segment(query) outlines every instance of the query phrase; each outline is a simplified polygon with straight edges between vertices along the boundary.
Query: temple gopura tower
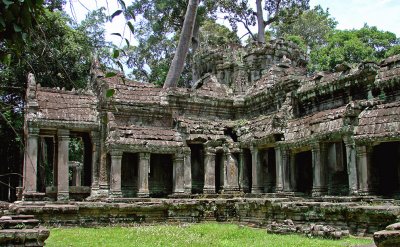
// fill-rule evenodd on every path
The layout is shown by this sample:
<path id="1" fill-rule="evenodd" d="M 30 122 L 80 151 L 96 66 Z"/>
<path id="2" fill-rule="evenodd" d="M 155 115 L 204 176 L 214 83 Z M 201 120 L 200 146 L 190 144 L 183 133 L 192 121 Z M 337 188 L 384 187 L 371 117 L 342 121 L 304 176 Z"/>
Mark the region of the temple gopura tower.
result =
<path id="1" fill-rule="evenodd" d="M 307 58 L 294 43 L 278 39 L 261 46 L 210 51 L 199 54 L 194 65 L 199 78 L 192 88 L 178 88 L 162 89 L 150 84 L 135 82 L 119 76 L 107 78 L 95 64 L 92 69 L 90 86 L 85 90 L 67 90 L 39 86 L 31 74 L 28 79 L 25 122 L 26 146 L 24 162 L 22 200 L 101 200 L 114 198 L 163 197 L 201 197 L 217 194 L 256 196 L 299 196 L 309 197 L 359 195 L 373 195 L 395 197 L 400 191 L 400 56 L 391 57 L 379 63 L 365 62 L 357 65 L 339 64 L 333 72 L 323 72 L 307 75 Z M 69 144 L 72 138 L 83 143 L 82 162 L 69 161 Z M 111 88 L 116 93 L 111 97 L 106 97 Z"/>

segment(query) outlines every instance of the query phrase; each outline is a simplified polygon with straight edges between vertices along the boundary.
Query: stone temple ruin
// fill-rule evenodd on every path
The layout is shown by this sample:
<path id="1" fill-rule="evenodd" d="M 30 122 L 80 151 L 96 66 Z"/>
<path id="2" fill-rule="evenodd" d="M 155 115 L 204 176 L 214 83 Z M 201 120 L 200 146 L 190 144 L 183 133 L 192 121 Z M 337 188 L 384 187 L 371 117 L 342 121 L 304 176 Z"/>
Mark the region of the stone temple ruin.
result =
<path id="1" fill-rule="evenodd" d="M 104 219 L 112 216 L 139 220 L 198 218 L 236 219 L 263 224 L 274 221 L 278 222 L 290 217 L 296 222 L 328 222 L 353 232 L 370 233 L 396 221 L 400 208 L 395 203 L 381 211 L 361 203 L 369 201 L 387 203 L 383 198 L 396 198 L 400 191 L 400 56 L 391 57 L 378 64 L 374 62 L 364 62 L 355 66 L 343 64 L 337 66 L 335 72 L 322 72 L 308 76 L 306 55 L 293 43 L 278 39 L 262 46 L 209 51 L 198 56 L 194 65 L 200 78 L 191 89 L 181 88 L 162 89 L 153 85 L 131 81 L 120 76 L 108 78 L 94 65 L 92 70 L 90 89 L 68 91 L 63 89 L 41 87 L 31 75 L 28 80 L 25 132 L 27 140 L 21 201 L 13 206 L 15 211 L 41 214 L 45 222 L 45 210 L 56 210 L 51 201 L 66 202 L 63 211 L 75 207 L 76 221 L 83 220 L 84 209 L 97 205 L 110 205 L 101 213 L 93 213 L 91 218 Z M 82 164 L 70 165 L 68 148 L 71 137 L 82 141 L 84 148 Z M 161 216 L 138 210 L 137 202 L 149 203 L 159 210 L 161 201 L 165 208 Z M 212 217 L 205 212 L 195 214 L 191 207 L 205 202 L 214 204 Z M 325 212 L 323 203 L 331 204 L 331 215 Z M 110 212 L 112 207 L 119 208 L 119 216 Z M 112 97 L 105 96 L 111 88 L 116 92 Z M 312 208 L 313 216 L 302 211 Z M 119 205 L 126 205 L 125 214 Z"/>

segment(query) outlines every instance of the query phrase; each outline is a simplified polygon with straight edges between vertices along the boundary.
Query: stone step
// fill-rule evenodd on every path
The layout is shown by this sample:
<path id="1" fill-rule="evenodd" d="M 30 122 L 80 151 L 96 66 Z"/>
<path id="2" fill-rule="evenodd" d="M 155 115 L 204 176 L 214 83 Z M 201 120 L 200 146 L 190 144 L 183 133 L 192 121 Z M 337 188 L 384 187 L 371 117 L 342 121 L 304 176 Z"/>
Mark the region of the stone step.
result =
<path id="1" fill-rule="evenodd" d="M 0 218 L 0 228 L 3 229 L 23 229 L 23 228 L 27 229 L 31 229 L 39 225 L 39 220 L 35 219 L 29 215 L 26 217 L 19 215 L 18 214 L 17 219 L 13 219 L 13 216 L 4 216 Z"/>

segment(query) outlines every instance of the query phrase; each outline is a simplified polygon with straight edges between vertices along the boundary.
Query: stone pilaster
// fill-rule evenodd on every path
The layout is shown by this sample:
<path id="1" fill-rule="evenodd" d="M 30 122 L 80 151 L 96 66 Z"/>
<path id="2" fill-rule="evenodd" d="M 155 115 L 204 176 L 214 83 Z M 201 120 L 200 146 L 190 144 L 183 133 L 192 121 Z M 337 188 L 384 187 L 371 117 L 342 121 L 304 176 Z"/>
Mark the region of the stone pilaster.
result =
<path id="1" fill-rule="evenodd" d="M 312 146 L 312 159 L 313 177 L 313 181 L 312 196 L 320 196 L 326 194 L 327 190 L 326 177 L 326 146 L 322 143 L 314 143 Z"/>
<path id="2" fill-rule="evenodd" d="M 191 151 L 189 147 L 185 147 L 183 150 L 184 158 L 184 190 L 186 194 L 191 194 L 192 188 L 192 182 L 191 163 Z"/>
<path id="3" fill-rule="evenodd" d="M 229 149 L 227 149 L 225 154 L 226 158 L 225 160 L 225 164 L 224 164 L 226 168 L 225 171 L 226 183 L 224 187 L 224 192 L 232 192 L 239 191 L 239 166 L 237 158 L 231 153 Z"/>
<path id="4" fill-rule="evenodd" d="M 275 191 L 276 193 L 280 193 L 283 192 L 283 162 L 281 150 L 282 150 L 281 147 L 275 147 L 275 155 L 276 165 L 276 186 Z"/>
<path id="5" fill-rule="evenodd" d="M 359 176 L 359 194 L 362 195 L 369 195 L 370 193 L 370 172 L 369 168 L 370 162 L 370 152 L 371 148 L 368 146 L 363 145 L 365 146 L 358 146 L 356 147 L 357 155 L 357 161 Z"/>
<path id="6" fill-rule="evenodd" d="M 242 193 L 244 190 L 245 179 L 244 170 L 244 163 L 245 159 L 243 150 L 241 148 L 239 155 L 239 189 Z"/>
<path id="7" fill-rule="evenodd" d="M 62 201 L 69 200 L 69 142 L 70 138 L 69 134 L 70 134 L 69 130 L 63 129 L 59 129 L 57 133 L 58 139 L 58 153 L 57 158 L 58 156 L 57 165 L 58 169 L 57 174 L 57 200 Z"/>
<path id="8" fill-rule="evenodd" d="M 184 189 L 184 157 L 183 153 L 179 152 L 175 154 L 173 162 L 173 194 L 182 194 L 185 192 Z"/>
<path id="9" fill-rule="evenodd" d="M 98 196 L 99 188 L 99 169 L 100 161 L 99 163 L 100 144 L 100 140 L 99 133 L 95 131 L 93 131 L 89 134 L 91 135 L 92 149 L 92 177 L 91 194 L 91 198 L 96 197 Z"/>
<path id="10" fill-rule="evenodd" d="M 358 184 L 356 156 L 356 150 L 354 140 L 350 137 L 344 137 L 343 140 L 345 144 L 346 152 L 346 159 L 348 176 L 349 186 L 349 194 L 352 195 L 357 195 L 358 193 Z"/>
<path id="11" fill-rule="evenodd" d="M 252 182 L 251 193 L 254 194 L 258 194 L 263 192 L 263 187 L 262 180 L 263 176 L 261 168 L 261 164 L 259 155 L 259 151 L 257 147 L 253 146 L 251 147 L 252 163 Z"/>
<path id="12" fill-rule="evenodd" d="M 215 180 L 215 160 L 216 152 L 214 148 L 213 148 L 207 147 L 209 148 L 205 148 L 205 159 L 204 176 L 205 174 L 204 180 L 204 184 L 203 193 L 206 194 L 212 194 L 216 193 Z"/>
<path id="13" fill-rule="evenodd" d="M 116 150 L 114 150 L 110 152 L 111 159 L 110 180 L 110 197 L 114 198 L 118 198 L 122 197 L 121 182 L 121 175 L 122 155 L 123 155 L 122 151 Z"/>
<path id="14" fill-rule="evenodd" d="M 23 193 L 26 194 L 37 193 L 37 176 L 38 152 L 39 132 L 39 128 L 28 128 L 28 132 L 24 156 L 24 160 L 23 183 Z"/>
<path id="15" fill-rule="evenodd" d="M 290 152 L 289 157 L 289 167 L 288 171 L 289 175 L 289 187 L 291 192 L 296 192 L 297 188 L 297 182 L 298 182 L 296 178 L 296 153 L 292 152 Z"/>
<path id="16" fill-rule="evenodd" d="M 138 197 L 149 197 L 149 182 L 148 177 L 150 169 L 150 153 L 139 153 L 139 160 L 138 179 Z"/>

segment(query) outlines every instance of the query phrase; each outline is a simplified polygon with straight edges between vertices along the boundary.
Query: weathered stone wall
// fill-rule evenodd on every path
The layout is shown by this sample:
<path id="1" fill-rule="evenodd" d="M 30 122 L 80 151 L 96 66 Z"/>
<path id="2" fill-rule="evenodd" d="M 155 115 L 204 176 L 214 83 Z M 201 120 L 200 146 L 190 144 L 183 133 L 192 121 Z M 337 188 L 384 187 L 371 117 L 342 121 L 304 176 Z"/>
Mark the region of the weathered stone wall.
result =
<path id="1" fill-rule="evenodd" d="M 387 225 L 396 221 L 400 214 L 400 207 L 392 204 L 370 203 L 341 200 L 341 202 L 337 202 L 337 198 L 331 201 L 327 200 L 319 202 L 294 199 L 254 198 L 245 198 L 243 199 L 139 199 L 122 202 L 115 201 L 111 202 L 80 202 L 65 204 L 45 203 L 47 202 L 18 203 L 11 206 L 10 211 L 19 214 L 34 214 L 39 220 L 47 225 L 71 225 L 88 226 L 141 223 L 148 224 L 166 222 L 179 222 L 226 221 L 266 228 L 278 224 L 283 224 L 285 220 L 291 220 L 295 225 L 303 227 L 314 225 L 320 225 L 329 226 L 342 231 L 348 231 L 353 234 L 362 235 L 369 235 L 378 230 L 383 229 Z"/>

